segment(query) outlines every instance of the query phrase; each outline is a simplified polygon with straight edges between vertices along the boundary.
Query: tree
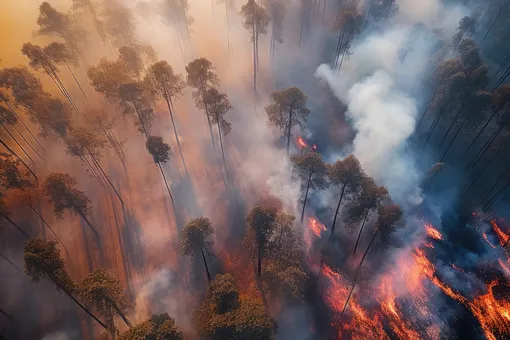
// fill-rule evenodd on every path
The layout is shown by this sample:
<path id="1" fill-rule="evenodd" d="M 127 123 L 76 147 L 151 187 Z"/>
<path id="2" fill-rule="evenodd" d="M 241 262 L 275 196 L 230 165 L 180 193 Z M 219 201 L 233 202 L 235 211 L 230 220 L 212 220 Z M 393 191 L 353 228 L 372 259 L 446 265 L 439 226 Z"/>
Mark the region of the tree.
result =
<path id="1" fill-rule="evenodd" d="M 148 151 L 152 156 L 154 161 L 158 166 L 163 178 L 173 206 L 175 207 L 174 199 L 165 176 L 161 163 L 166 163 L 170 158 L 170 150 L 171 150 L 170 146 L 163 141 L 162 137 L 158 136 L 149 136 L 146 142 L 146 147 Z"/>
<path id="2" fill-rule="evenodd" d="M 33 110 L 39 101 L 41 97 L 48 96 L 43 90 L 40 80 L 33 75 L 26 67 L 13 67 L 9 68 L 0 69 L 0 86 L 11 91 L 11 93 L 17 103 L 24 106 L 29 112 Z"/>
<path id="3" fill-rule="evenodd" d="M 230 178 L 224 151 L 222 135 L 226 136 L 230 133 L 231 129 L 231 124 L 226 120 L 224 116 L 232 109 L 232 107 L 226 93 L 221 93 L 215 88 L 211 88 L 206 91 L 204 98 L 204 102 L 208 109 L 208 113 L 210 116 L 210 124 L 217 124 L 220 146 L 227 182 L 230 186 Z"/>
<path id="4" fill-rule="evenodd" d="M 276 42 L 283 44 L 283 35 L 282 37 L 283 29 L 283 21 L 285 17 L 287 9 L 287 0 L 264 0 L 263 5 L 267 9 L 268 17 L 272 24 L 270 46 L 270 54 L 273 59 L 275 54 Z"/>
<path id="5" fill-rule="evenodd" d="M 459 21 L 459 25 L 456 30 L 456 32 L 452 39 L 453 41 L 454 51 L 452 52 L 455 52 L 459 46 L 460 42 L 463 40 L 466 33 L 468 34 L 472 34 L 475 32 L 477 25 L 477 19 L 474 17 L 465 16 Z"/>
<path id="6" fill-rule="evenodd" d="M 172 67 L 166 61 L 162 60 L 157 62 L 149 67 L 148 71 L 145 77 L 145 82 L 151 84 L 158 94 L 163 97 L 166 101 L 172 124 L 176 141 L 186 175 L 187 178 L 189 178 L 187 167 L 184 158 L 177 131 L 174 115 L 172 101 L 173 98 L 178 98 L 182 92 L 185 86 L 185 84 L 183 76 L 175 73 Z"/>
<path id="7" fill-rule="evenodd" d="M 272 339 L 277 329 L 277 323 L 266 312 L 263 304 L 261 300 L 247 297 L 240 297 L 233 277 L 229 274 L 217 275 L 215 279 L 211 284 L 208 291 L 207 298 L 194 313 L 194 322 L 201 338 L 216 340 L 224 339 L 241 340 L 268 340 Z"/>
<path id="8" fill-rule="evenodd" d="M 62 38 L 74 53 L 79 56 L 81 47 L 85 41 L 85 32 L 80 26 L 75 24 L 68 15 L 59 12 L 47 2 L 43 2 L 39 8 L 39 14 L 37 21 L 39 28 L 36 32 L 37 35 L 41 35 L 56 36 Z"/>
<path id="9" fill-rule="evenodd" d="M 383 203 L 383 202 L 389 198 L 387 189 L 381 186 L 377 186 L 372 177 L 365 176 L 361 182 L 361 191 L 359 197 L 354 201 L 350 202 L 346 213 L 348 222 L 349 224 L 362 222 L 360 229 L 354 249 L 354 254 L 355 254 L 366 222 L 370 213 L 378 209 Z"/>
<path id="10" fill-rule="evenodd" d="M 46 279 L 55 284 L 58 291 L 62 291 L 68 296 L 83 310 L 105 329 L 108 327 L 77 300 L 74 296 L 77 288 L 75 283 L 70 277 L 65 267 L 65 261 L 60 256 L 60 250 L 57 249 L 55 241 L 46 241 L 39 237 L 32 238 L 25 242 L 24 249 L 25 272 L 30 278 L 32 282 L 38 282 L 41 278 Z"/>
<path id="11" fill-rule="evenodd" d="M 247 222 L 249 227 L 247 237 L 253 237 L 256 246 L 257 262 L 257 273 L 260 278 L 262 274 L 262 259 L 267 249 L 270 238 L 274 231 L 276 221 L 278 214 L 278 209 L 272 205 L 256 205 L 250 212 L 247 217 Z"/>
<path id="12" fill-rule="evenodd" d="M 23 188 L 28 186 L 32 183 L 25 179 L 26 174 L 19 169 L 20 161 L 13 156 L 6 153 L 0 153 L 0 185 L 6 189 L 17 188 Z"/>
<path id="13" fill-rule="evenodd" d="M 169 316 L 168 313 L 152 315 L 150 319 L 140 324 L 135 326 L 121 335 L 120 340 L 158 340 L 162 339 L 169 340 L 183 340 L 184 338 L 182 333 L 175 323 L 174 319 Z"/>
<path id="14" fill-rule="evenodd" d="M 334 28 L 339 32 L 335 56 L 335 66 L 340 69 L 346 56 L 349 52 L 350 46 L 355 34 L 359 33 L 363 19 L 361 15 L 358 12 L 356 2 L 346 4 L 342 9 L 337 17 Z"/>
<path id="15" fill-rule="evenodd" d="M 253 45 L 253 74 L 254 88 L 256 92 L 257 85 L 258 53 L 258 43 L 260 34 L 266 34 L 270 19 L 265 8 L 257 3 L 255 0 L 248 0 L 246 4 L 242 6 L 240 14 L 243 18 L 243 26 L 247 31 L 251 33 L 251 38 Z"/>
<path id="16" fill-rule="evenodd" d="M 206 91 L 210 88 L 216 88 L 219 84 L 219 80 L 216 74 L 213 72 L 214 68 L 211 62 L 205 58 L 198 58 L 189 63 L 186 67 L 187 77 L 187 84 L 195 90 L 192 93 L 195 104 L 198 108 L 204 109 L 207 119 L 213 146 L 215 146 L 214 138 L 212 130 L 212 124 L 210 120 L 209 108 L 205 100 Z"/>
<path id="17" fill-rule="evenodd" d="M 117 0 L 110 0 L 108 1 L 103 1 L 102 5 L 102 9 L 100 12 L 100 19 L 103 23 L 104 31 L 108 39 L 114 46 L 118 48 L 122 46 L 132 46 L 136 44 L 136 26 L 135 19 L 131 11 L 121 2 Z"/>
<path id="18" fill-rule="evenodd" d="M 327 167 L 319 153 L 311 151 L 300 155 L 295 155 L 291 157 L 291 160 L 294 165 L 293 169 L 298 178 L 301 182 L 301 190 L 305 190 L 305 193 L 302 211 L 300 221 L 302 222 L 304 217 L 305 211 L 309 190 L 312 189 L 323 190 L 328 186 L 327 177 Z"/>
<path id="19" fill-rule="evenodd" d="M 115 312 L 120 316 L 126 325 L 131 328 L 132 325 L 125 315 L 131 309 L 131 305 L 123 291 L 120 281 L 113 276 L 107 268 L 94 269 L 87 277 L 82 280 L 79 286 L 79 292 L 81 299 L 87 303 L 94 305 L 101 316 L 103 316 L 107 321 L 107 323 L 113 326 L 113 316 Z"/>
<path id="20" fill-rule="evenodd" d="M 22 54 L 26 56 L 30 60 L 29 65 L 35 70 L 41 70 L 45 73 L 50 77 L 57 87 L 75 110 L 79 111 L 74 101 L 64 85 L 60 79 L 57 73 L 58 69 L 54 62 L 45 53 L 42 47 L 33 44 L 29 42 L 23 44 L 22 49 Z"/>
<path id="21" fill-rule="evenodd" d="M 339 188 L 341 187 L 341 191 L 340 196 L 335 213 L 331 230 L 331 235 L 333 235 L 339 210 L 344 194 L 350 196 L 358 192 L 361 186 L 362 179 L 365 175 L 363 170 L 361 167 L 359 162 L 355 156 L 351 155 L 342 160 L 338 160 L 332 165 L 328 167 L 328 176 L 331 184 Z"/>
<path id="22" fill-rule="evenodd" d="M 113 130 L 115 124 L 114 119 L 110 117 L 106 109 L 102 108 L 90 108 L 86 109 L 83 113 L 84 121 L 87 126 L 89 126 L 97 131 L 101 131 L 111 147 L 114 151 L 116 155 L 121 161 L 124 165 L 124 156 L 122 148 L 123 143 L 118 140 Z"/>
<path id="23" fill-rule="evenodd" d="M 121 85 L 133 82 L 133 79 L 129 76 L 129 71 L 126 64 L 122 60 L 110 61 L 102 58 L 96 66 L 92 66 L 88 69 L 87 73 L 92 85 L 96 91 L 104 95 L 108 100 L 115 101 L 119 100 Z"/>
<path id="24" fill-rule="evenodd" d="M 143 62 L 138 51 L 134 48 L 130 46 L 123 46 L 119 48 L 119 60 L 125 63 L 125 64 L 131 73 L 134 77 L 140 80 L 140 76 L 143 70 Z"/>
<path id="25" fill-rule="evenodd" d="M 265 110 L 268 117 L 268 122 L 269 126 L 277 127 L 286 134 L 287 142 L 287 155 L 289 155 L 291 130 L 293 126 L 299 124 L 302 128 L 307 120 L 310 111 L 307 106 L 307 97 L 301 90 L 296 87 L 292 87 L 271 93 L 273 103 L 265 107 Z"/>
<path id="26" fill-rule="evenodd" d="M 9 212 L 5 203 L 3 199 L 3 193 L 0 192 L 0 217 L 4 218 L 7 221 L 17 230 L 27 239 L 31 237 L 17 225 L 10 217 L 10 212 Z"/>
<path id="27" fill-rule="evenodd" d="M 181 239 L 180 241 L 181 251 L 183 255 L 191 256 L 195 257 L 200 252 L 203 261 L 209 283 L 211 281 L 211 276 L 206 259 L 205 253 L 209 253 L 214 243 L 211 237 L 214 232 L 214 229 L 209 219 L 204 217 L 200 217 L 195 219 L 190 220 L 180 232 Z"/>
<path id="28" fill-rule="evenodd" d="M 43 185 L 43 192 L 47 199 L 53 206 L 53 211 L 59 219 L 63 218 L 63 214 L 65 210 L 70 210 L 81 217 L 84 220 L 94 233 L 99 240 L 99 235 L 96 229 L 92 226 L 87 217 L 88 214 L 91 208 L 89 200 L 85 193 L 75 188 L 77 182 L 75 178 L 66 173 L 50 173 L 47 177 Z"/>
<path id="29" fill-rule="evenodd" d="M 51 62 L 55 64 L 55 65 L 64 64 L 72 76 L 76 84 L 79 88 L 84 97 L 88 100 L 88 99 L 81 85 L 77 79 L 74 73 L 71 69 L 69 65 L 70 64 L 74 66 L 78 65 L 78 58 L 69 50 L 65 44 L 56 42 L 53 42 L 43 48 L 43 52 Z"/>

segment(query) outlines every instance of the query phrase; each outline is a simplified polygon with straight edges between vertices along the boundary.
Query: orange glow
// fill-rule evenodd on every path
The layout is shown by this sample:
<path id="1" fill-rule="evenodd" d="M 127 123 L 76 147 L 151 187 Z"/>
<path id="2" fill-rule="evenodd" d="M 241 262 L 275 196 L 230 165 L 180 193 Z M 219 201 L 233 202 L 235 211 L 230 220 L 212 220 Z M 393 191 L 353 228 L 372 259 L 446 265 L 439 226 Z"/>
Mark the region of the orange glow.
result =
<path id="1" fill-rule="evenodd" d="M 321 237 L 321 233 L 324 231 L 326 231 L 326 227 L 322 224 L 314 217 L 310 217 L 309 220 L 309 225 L 308 223 L 309 228 L 317 237 Z"/>
<path id="2" fill-rule="evenodd" d="M 509 260 L 509 264 L 505 264 L 505 263 L 502 259 L 498 259 L 499 265 L 500 265 L 502 269 L 505 274 L 506 275 L 510 277 L 510 262 Z"/>
<path id="3" fill-rule="evenodd" d="M 432 243 L 428 242 L 423 245 L 426 247 L 432 249 L 434 249 L 434 247 Z"/>
<path id="4" fill-rule="evenodd" d="M 297 146 L 302 149 L 307 147 L 307 145 L 303 138 L 302 137 L 298 137 L 297 142 Z"/>
<path id="5" fill-rule="evenodd" d="M 442 240 L 443 238 L 443 237 L 439 231 L 433 227 L 430 223 L 426 223 L 425 226 L 428 236 L 436 240 Z"/>
<path id="6" fill-rule="evenodd" d="M 317 146 L 314 144 L 312 148 L 314 149 L 312 150 L 317 150 Z"/>
<path id="7" fill-rule="evenodd" d="M 452 264 L 452 267 L 457 270 L 463 272 L 465 271 L 463 270 L 455 265 L 456 264 Z"/>
<path id="8" fill-rule="evenodd" d="M 490 223 L 494 231 L 498 237 L 499 241 L 502 246 L 504 246 L 508 240 L 508 239 L 510 236 L 503 232 L 498 225 L 495 220 L 491 220 Z"/>
<path id="9" fill-rule="evenodd" d="M 482 232 L 482 235 L 485 240 L 492 248 L 496 248 L 496 246 L 495 246 L 489 241 L 487 236 L 485 232 Z"/>

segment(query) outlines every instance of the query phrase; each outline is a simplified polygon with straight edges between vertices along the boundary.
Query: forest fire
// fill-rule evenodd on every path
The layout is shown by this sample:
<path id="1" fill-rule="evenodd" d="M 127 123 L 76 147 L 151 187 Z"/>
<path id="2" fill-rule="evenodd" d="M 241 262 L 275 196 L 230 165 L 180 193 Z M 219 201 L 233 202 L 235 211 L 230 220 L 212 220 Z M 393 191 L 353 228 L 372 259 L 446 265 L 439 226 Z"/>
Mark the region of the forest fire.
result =
<path id="1" fill-rule="evenodd" d="M 321 237 L 322 232 L 325 231 L 326 231 L 326 227 L 317 220 L 317 218 L 313 217 L 311 217 L 310 216 L 308 225 L 310 230 L 318 237 Z"/>
<path id="2" fill-rule="evenodd" d="M 436 240 L 442 240 L 443 238 L 443 237 L 439 231 L 433 227 L 430 223 L 426 223 L 425 225 L 426 231 L 428 236 Z"/>
<path id="3" fill-rule="evenodd" d="M 298 147 L 301 149 L 306 148 L 308 146 L 302 137 L 300 137 L 302 136 L 298 137 L 297 142 L 296 142 Z"/>
<path id="4" fill-rule="evenodd" d="M 502 246 L 506 246 L 509 242 L 508 242 L 510 238 L 510 233 L 508 234 L 507 234 L 501 230 L 496 221 L 497 220 L 491 220 L 490 223 L 494 232 L 495 232 L 499 240 L 500 245 Z"/>
<path id="5" fill-rule="evenodd" d="M 489 240 L 485 232 L 482 232 L 482 235 L 484 239 L 492 248 L 496 248 L 497 247 L 493 245 Z"/>

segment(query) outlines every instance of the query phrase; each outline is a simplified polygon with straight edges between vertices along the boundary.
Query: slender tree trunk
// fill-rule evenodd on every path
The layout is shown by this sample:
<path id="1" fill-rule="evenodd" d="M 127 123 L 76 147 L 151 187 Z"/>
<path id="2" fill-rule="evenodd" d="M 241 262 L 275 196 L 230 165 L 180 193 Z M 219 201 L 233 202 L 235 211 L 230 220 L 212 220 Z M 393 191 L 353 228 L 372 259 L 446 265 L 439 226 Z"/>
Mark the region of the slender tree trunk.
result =
<path id="1" fill-rule="evenodd" d="M 13 155 L 22 163 L 33 176 L 37 181 L 38 179 L 38 177 L 37 176 L 27 164 L 21 159 L 17 153 L 12 150 L 4 141 L 0 139 L 0 144 L 1 144 Z"/>
<path id="2" fill-rule="evenodd" d="M 366 214 L 365 215 L 359 232 L 354 249 L 354 252 L 352 253 L 356 254 L 356 252 L 362 233 L 365 224 L 370 210 L 367 210 Z"/>
<path id="3" fill-rule="evenodd" d="M 309 190 L 312 173 L 310 171 L 307 183 L 307 187 L 306 189 L 304 201 L 301 215 L 300 222 L 303 222 L 305 210 L 306 205 L 307 201 L 307 198 Z"/>
<path id="4" fill-rule="evenodd" d="M 169 112 L 172 123 L 173 128 L 176 141 L 181 159 L 181 160 L 183 164 L 186 176 L 189 180 L 189 175 L 185 160 L 184 159 L 183 153 L 178 136 L 176 125 L 174 119 L 172 107 L 171 103 L 171 99 L 169 97 L 165 87 L 164 92 L 165 96 L 165 100 L 166 100 Z"/>
<path id="5" fill-rule="evenodd" d="M 86 313 L 91 317 L 98 323 L 106 330 L 108 331 L 108 327 L 100 320 L 90 311 L 83 305 L 69 292 L 62 286 L 56 282 L 52 282 L 69 297 Z"/>
<path id="6" fill-rule="evenodd" d="M 214 150 L 216 147 L 216 146 L 212 129 L 212 125 L 210 117 L 209 112 L 208 106 L 204 99 L 205 89 L 204 89 L 200 91 L 202 93 L 201 98 L 202 96 L 202 100 L 204 107 L 204 108 L 206 115 L 212 143 Z"/>
<path id="7" fill-rule="evenodd" d="M 453 144 L 459 135 L 467 121 L 467 117 L 466 117 L 463 122 L 459 129 L 457 131 L 453 138 L 450 142 L 447 148 L 442 156 L 439 161 L 439 162 L 443 162 L 443 161 L 448 153 Z"/>
<path id="8" fill-rule="evenodd" d="M 89 221 L 85 214 L 78 209 L 74 207 L 73 207 L 76 213 L 85 221 L 88 226 L 93 232 L 98 240 L 100 240 L 100 237 L 98 232 L 92 225 Z"/>
<path id="9" fill-rule="evenodd" d="M 348 182 L 344 182 L 339 200 L 337 206 L 335 213 L 333 222 L 331 231 L 331 235 L 333 235 L 339 210 L 344 194 L 347 183 Z"/>
<path id="10" fill-rule="evenodd" d="M 7 214 L 1 213 L 0 212 L 0 216 L 7 220 L 10 224 L 18 230 L 21 234 L 25 236 L 26 239 L 29 239 L 30 237 L 27 233 L 20 228 Z"/>
<path id="11" fill-rule="evenodd" d="M 302 38 L 305 22 L 305 9 L 303 9 L 302 19 L 301 24 L 299 38 L 298 42 L 298 46 L 300 46 L 300 45 Z"/>
<path id="12" fill-rule="evenodd" d="M 205 256 L 205 255 L 202 248 L 201 250 L 200 248 L 201 254 L 205 268 L 207 276 L 208 282 L 210 283 L 212 279 L 211 280 L 211 275 L 209 269 Z"/>
<path id="13" fill-rule="evenodd" d="M 489 28 L 483 38 L 480 43 L 480 46 L 482 46 L 485 40 L 492 30 L 496 24 L 504 10 L 500 9 L 499 8 L 498 14 L 494 20 L 491 24 Z"/>
<path id="14" fill-rule="evenodd" d="M 227 32 L 227 36 L 228 52 L 230 56 L 230 29 L 229 18 L 228 3 L 227 5 L 228 0 L 225 0 L 225 12 L 226 16 Z"/>
<path id="15" fill-rule="evenodd" d="M 166 177 L 162 168 L 161 164 L 159 163 L 157 163 L 163 178 L 168 192 L 171 200 L 172 205 L 175 211 L 175 204 L 174 199 L 169 186 L 167 182 Z"/>
<path id="16" fill-rule="evenodd" d="M 260 279 L 261 276 L 262 268 L 262 258 L 263 248 L 263 244 L 262 242 L 258 242 L 257 260 L 257 273 Z"/>
<path id="17" fill-rule="evenodd" d="M 13 130 L 21 136 L 21 137 L 34 153 L 46 164 L 45 160 L 34 147 L 24 136 L 15 126 L 12 126 Z"/>
<path id="18" fill-rule="evenodd" d="M 224 167 L 227 181 L 228 185 L 228 190 L 230 190 L 231 180 L 230 181 L 230 176 L 228 170 L 227 164 L 224 152 L 223 144 L 222 139 L 222 132 L 220 127 L 219 120 L 217 124 L 218 129 L 220 146 L 221 150 Z"/>
<path id="19" fill-rule="evenodd" d="M 491 142 L 487 141 L 486 146 L 481 149 L 477 154 L 474 159 L 473 159 L 468 163 L 467 167 L 475 166 L 478 162 L 481 158 L 482 159 L 485 154 L 490 148 L 501 132 L 503 131 L 504 127 L 502 124 L 495 133 L 490 141 Z"/>
<path id="20" fill-rule="evenodd" d="M 2 258 L 11 265 L 19 272 L 22 272 L 22 270 L 13 262 L 7 257 L 4 254 L 0 253 L 0 257 Z"/>
<path id="21" fill-rule="evenodd" d="M 87 149 L 87 150 L 93 161 L 96 166 L 97 167 L 98 167 L 101 172 L 103 176 L 107 181 L 122 205 L 124 205 L 124 202 L 120 194 L 112 182 L 108 174 L 107 174 L 99 163 L 99 162 L 90 150 Z"/>
<path id="22" fill-rule="evenodd" d="M 120 309 L 114 302 L 110 300 L 109 302 L 113 305 L 112 306 L 116 312 L 121 318 L 128 327 L 131 328 L 133 327 L 131 323 Z"/>
<path id="23" fill-rule="evenodd" d="M 19 122 L 20 122 L 30 135 L 32 137 L 42 150 L 44 150 L 43 146 L 40 143 L 37 138 L 36 138 L 28 127 L 21 118 L 12 107 L 9 102 L 5 101 L 3 101 L 8 107 L 10 110 L 15 116 Z"/>
<path id="24" fill-rule="evenodd" d="M 492 114 L 489 119 L 488 119 L 484 125 L 479 131 L 466 150 L 463 155 L 464 158 L 476 141 L 480 136 L 493 119 L 499 111 L 498 110 L 494 110 Z"/>
<path id="25" fill-rule="evenodd" d="M 287 156 L 289 156 L 290 148 L 290 139 L 292 124 L 293 106 L 292 104 L 289 111 L 289 118 L 287 130 Z"/>
<path id="26" fill-rule="evenodd" d="M 441 108 L 437 115 L 436 116 L 431 126 L 428 131 L 426 139 L 423 144 L 423 147 L 425 147 L 428 142 L 433 134 L 433 133 L 439 122 L 443 114 L 447 109 L 450 104 L 451 99 L 449 99 Z"/>
<path id="27" fill-rule="evenodd" d="M 252 30 L 253 50 L 253 79 L 254 89 L 256 92 L 257 77 L 257 73 L 256 54 L 256 44 L 255 40 L 256 40 L 255 28 L 255 24 L 253 24 L 252 26 Z"/>
<path id="28" fill-rule="evenodd" d="M 143 132 L 145 135 L 147 140 L 149 140 L 149 135 L 142 117 L 140 113 L 137 105 L 135 100 L 133 96 L 131 96 L 131 100 L 132 102 L 142 127 Z"/>
<path id="29" fill-rule="evenodd" d="M 68 69 L 80 90 L 83 95 L 88 102 L 88 99 L 82 87 L 79 82 L 75 76 L 74 72 L 71 69 L 67 63 L 68 62 L 64 62 L 67 68 Z"/>
<path id="30" fill-rule="evenodd" d="M 62 246 L 65 250 L 67 254 L 68 253 L 68 249 L 65 246 L 61 240 L 55 232 L 51 227 L 45 220 L 41 214 L 35 209 L 35 208 L 31 207 L 30 208 L 41 221 L 52 233 L 56 238 L 58 241 Z"/>
<path id="31" fill-rule="evenodd" d="M 489 166 L 501 153 L 504 149 L 503 147 L 500 147 L 497 153 L 496 152 L 493 156 L 485 165 L 475 176 L 470 184 L 464 188 L 463 193 L 468 192 L 470 188 L 474 185 L 485 171 Z"/>
<path id="32" fill-rule="evenodd" d="M 503 186 L 492 196 L 482 209 L 483 212 L 485 212 L 490 208 L 509 186 L 510 182 L 508 179 Z"/>
<path id="33" fill-rule="evenodd" d="M 4 315 L 5 317 L 11 321 L 15 320 L 14 319 L 14 317 L 2 309 L 0 307 L 0 314 Z"/>
<path id="34" fill-rule="evenodd" d="M 443 137 L 438 147 L 440 148 L 443 144 L 451 130 L 457 121 L 461 114 L 464 110 L 464 107 L 469 97 L 469 95 L 466 95 L 462 103 L 460 108 L 457 112 L 453 120 L 449 126 L 449 127 Z"/>
<path id="35" fill-rule="evenodd" d="M 32 163 L 34 163 L 33 159 L 31 157 L 23 147 L 12 134 L 3 123 L 0 122 L 0 126 L 4 129 L 15 143 L 28 158 Z"/>

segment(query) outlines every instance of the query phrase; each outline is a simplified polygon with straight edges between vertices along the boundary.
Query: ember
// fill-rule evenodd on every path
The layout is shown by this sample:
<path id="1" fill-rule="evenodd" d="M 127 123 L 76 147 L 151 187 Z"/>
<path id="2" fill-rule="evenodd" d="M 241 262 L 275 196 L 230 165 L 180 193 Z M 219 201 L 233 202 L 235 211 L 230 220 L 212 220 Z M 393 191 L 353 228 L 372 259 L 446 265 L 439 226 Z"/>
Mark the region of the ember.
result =
<path id="1" fill-rule="evenodd" d="M 325 231 L 326 231 L 326 227 L 322 224 L 314 217 L 310 217 L 309 220 L 309 225 L 308 223 L 309 228 L 316 236 L 320 237 L 322 232 Z"/>
<path id="2" fill-rule="evenodd" d="M 442 240 L 443 238 L 443 237 L 440 232 L 431 225 L 432 224 L 426 223 L 425 226 L 428 236 L 436 240 Z"/>

